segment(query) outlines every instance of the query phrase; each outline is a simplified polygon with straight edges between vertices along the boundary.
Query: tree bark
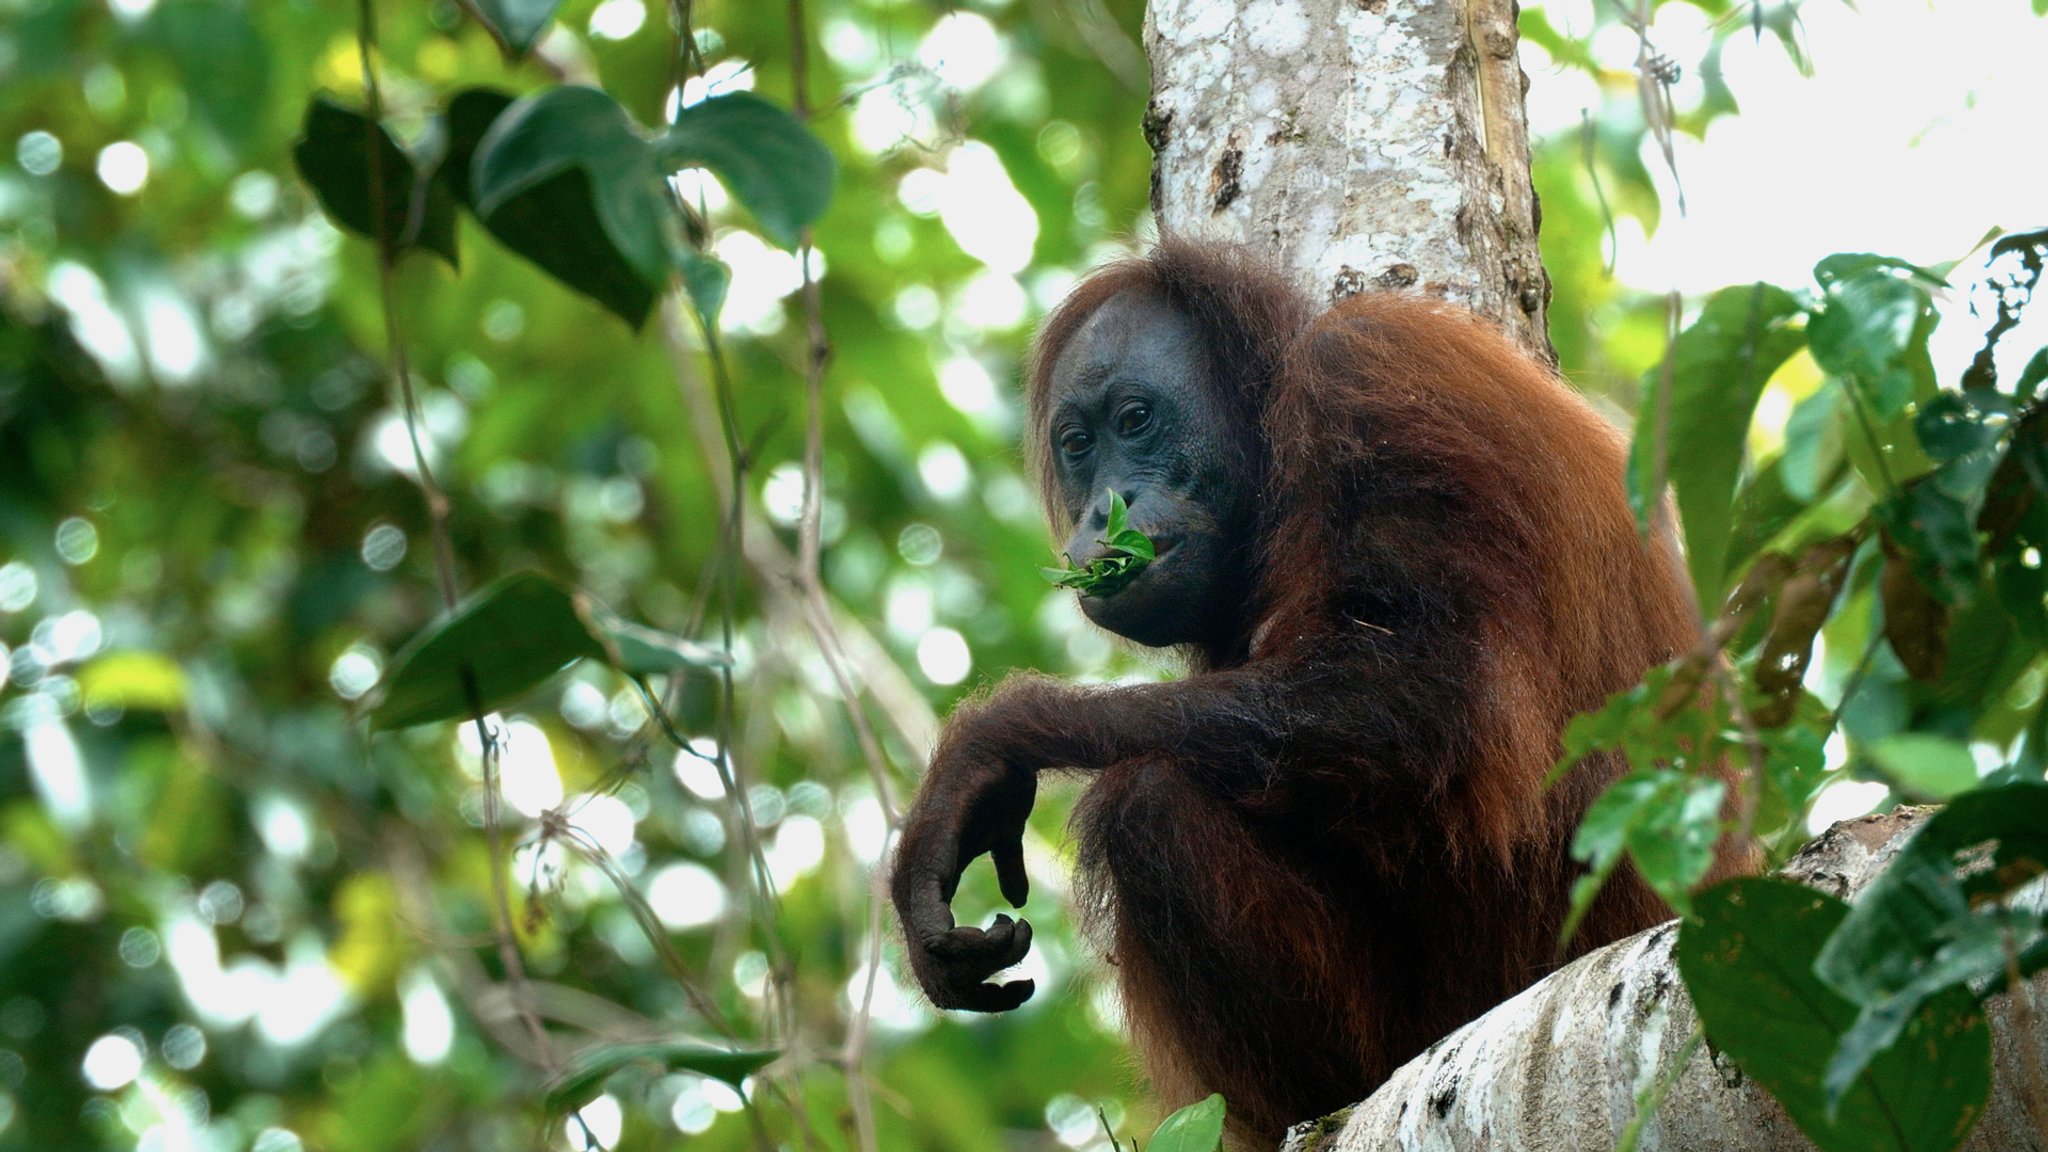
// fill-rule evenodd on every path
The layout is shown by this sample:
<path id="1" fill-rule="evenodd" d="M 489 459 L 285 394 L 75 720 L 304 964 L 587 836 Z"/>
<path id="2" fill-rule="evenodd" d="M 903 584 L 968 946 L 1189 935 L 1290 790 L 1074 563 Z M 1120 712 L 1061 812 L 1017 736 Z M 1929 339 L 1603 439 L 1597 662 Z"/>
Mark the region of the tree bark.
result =
<path id="1" fill-rule="evenodd" d="M 1635 1114 L 1637 1096 L 1682 1055 L 1696 1021 L 1672 955 L 1678 928 L 1674 921 L 1588 954 L 1456 1032 L 1402 1068 L 1366 1100 L 1349 1110 L 1294 1128 L 1282 1152 L 1453 1152 L 1611 1149 Z M 1812 1147 L 1770 1095 L 1707 1045 L 1695 1048 L 1658 1109 L 1644 1122 L 1637 1147 L 1642 1152 L 1789 1152 Z M 1810 845 L 1780 873 L 1846 900 L 1876 876 L 1932 809 L 1906 809 L 1840 823 Z M 2047 1032 L 2020 1024 L 2010 995 L 1988 1003 L 1996 1075 L 1989 1109 L 1963 1148 L 1975 1152 L 2007 1152 L 2044 1147 L 2025 1106 L 2022 1043 L 2031 1043 L 2048 1060 Z M 2048 1000 L 2048 975 L 2029 986 L 2037 1017 Z"/>
<path id="2" fill-rule="evenodd" d="M 1145 134 L 1155 153 L 1151 203 L 1162 234 L 1243 244 L 1268 254 L 1319 300 L 1330 302 L 1366 289 L 1416 290 L 1457 302 L 1497 322 L 1540 359 L 1554 362 L 1545 319 L 1551 289 L 1536 246 L 1540 212 L 1532 187 L 1523 97 L 1527 81 L 1517 62 L 1516 0 L 1152 0 L 1145 30 L 1154 94 L 1145 118 Z"/>

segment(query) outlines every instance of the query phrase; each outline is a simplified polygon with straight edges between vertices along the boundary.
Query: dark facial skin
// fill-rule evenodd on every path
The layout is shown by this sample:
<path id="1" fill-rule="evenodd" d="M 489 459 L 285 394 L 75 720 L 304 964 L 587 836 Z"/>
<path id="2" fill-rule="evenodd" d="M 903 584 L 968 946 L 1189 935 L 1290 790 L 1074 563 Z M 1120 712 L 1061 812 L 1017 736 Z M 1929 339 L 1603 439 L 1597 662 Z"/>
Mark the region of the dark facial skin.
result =
<path id="1" fill-rule="evenodd" d="M 1202 338 L 1192 322 L 1156 296 L 1127 291 L 1106 300 L 1062 349 L 1051 372 L 1052 400 L 1046 433 L 1062 506 L 1076 527 L 1062 550 L 1078 566 L 1107 553 L 1098 540 L 1105 527 L 1112 488 L 1126 501 L 1130 526 L 1153 538 L 1158 557 L 1132 581 L 1109 595 L 1082 595 L 1081 607 L 1094 623 L 1142 644 L 1166 646 L 1207 641 L 1237 612 L 1245 581 L 1243 541 L 1247 539 L 1252 483 L 1249 461 L 1228 432 L 1230 416 L 1211 394 Z"/>

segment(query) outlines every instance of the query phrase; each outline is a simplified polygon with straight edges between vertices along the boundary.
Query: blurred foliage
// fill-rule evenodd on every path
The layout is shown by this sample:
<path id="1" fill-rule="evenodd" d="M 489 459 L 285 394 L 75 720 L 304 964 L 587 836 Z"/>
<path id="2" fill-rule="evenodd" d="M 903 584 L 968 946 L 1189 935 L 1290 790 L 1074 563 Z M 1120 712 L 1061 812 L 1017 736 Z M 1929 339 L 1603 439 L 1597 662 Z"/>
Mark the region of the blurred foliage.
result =
<path id="1" fill-rule="evenodd" d="M 1049 555 L 1017 450 L 1015 379 L 1028 326 L 1090 263 L 1127 250 L 1148 228 L 1138 3 L 1073 0 L 941 4 L 808 0 L 799 55 L 782 4 L 698 2 L 684 53 L 666 7 L 646 0 L 376 0 L 377 122 L 362 78 L 356 6 L 297 0 L 0 0 L 0 745 L 0 1149 L 463 1149 L 854 1144 L 866 1098 L 880 1148 L 1099 1147 L 1150 1126 L 1101 976 L 1061 904 L 1063 794 L 1040 806 L 1032 848 L 1040 996 L 1001 1019 L 935 1018 L 910 993 L 870 900 L 887 814 L 835 677 L 769 557 L 722 593 L 724 437 L 739 445 L 752 546 L 796 552 L 808 349 L 797 233 L 812 223 L 830 361 L 823 410 L 822 576 L 896 801 L 908 794 L 931 716 L 1012 667 L 1102 678 L 1164 675 L 1156 660 L 1112 648 L 1036 570 Z M 1823 629 L 1747 615 L 1743 643 L 1827 642 L 1826 673 L 1861 685 L 1842 717 L 1854 772 L 1926 788 L 1901 733 L 2010 744 L 2036 778 L 2042 758 L 2035 644 L 2048 640 L 2023 490 L 2048 478 L 2027 423 L 2032 386 L 1952 403 L 1959 426 L 1912 430 L 1934 408 L 1918 274 L 1881 263 L 1836 269 L 1781 315 L 1812 355 L 1753 369 L 1754 391 L 1798 399 L 1780 448 L 1743 455 L 1751 407 L 1681 391 L 1666 469 L 1685 505 L 1714 500 L 1715 571 L 1734 581 L 1780 553 L 1793 576 L 1848 587 Z M 1555 342 L 1568 376 L 1625 409 L 1665 348 L 1664 302 L 1625 290 L 1604 267 L 1607 211 L 1658 218 L 1644 141 L 1735 111 L 1717 83 L 1665 125 L 1586 43 L 1621 7 L 1565 37 L 1532 5 L 1522 26 L 1553 63 L 1597 78 L 1588 131 L 1538 146 Z M 1757 825 L 1787 838 L 1820 783 L 1819 712 L 1793 682 Z M 1587 843 L 1604 866 L 1699 822 L 1698 788 L 1655 781 L 1605 808 Z M 448 497 L 446 572 L 473 597 L 464 617 L 444 612 L 434 525 L 390 364 L 402 349 L 418 389 L 417 448 Z M 380 681 L 425 720 L 485 702 L 503 809 L 490 820 L 477 724 L 369 724 Z M 1770 34 L 1799 53 L 1793 6 L 1703 3 L 1720 36 Z M 1884 452 L 1847 435 L 1849 383 L 1868 390 Z M 725 334 L 715 364 L 702 328 L 663 290 L 672 272 Z M 977 869 L 959 902 L 963 918 L 997 907 L 993 881 Z M 1205 1110 L 1177 1122 L 1190 1147 L 1212 1128 Z M 1672 892 L 1700 853 L 1679 836 Z M 669 199 L 641 176 L 683 169 Z M 1851 533 L 1854 562 L 1813 550 Z M 1708 313 L 1745 318 L 1746 287 Z M 490 661 L 489 699 L 462 674 Z M 1698 339 L 1702 373 L 1729 349 Z"/>

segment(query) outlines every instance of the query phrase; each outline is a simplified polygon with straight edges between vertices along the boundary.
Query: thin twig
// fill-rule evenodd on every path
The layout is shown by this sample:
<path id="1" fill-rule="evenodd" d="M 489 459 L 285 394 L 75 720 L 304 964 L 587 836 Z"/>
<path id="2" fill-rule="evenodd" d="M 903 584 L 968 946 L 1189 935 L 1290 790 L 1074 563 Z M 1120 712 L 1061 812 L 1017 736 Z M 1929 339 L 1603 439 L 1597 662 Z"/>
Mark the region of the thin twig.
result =
<path id="1" fill-rule="evenodd" d="M 543 839 L 554 839 L 566 845 L 605 875 L 619 893 L 629 912 L 651 944 L 669 977 L 683 992 L 694 1010 L 721 1036 L 730 1039 L 735 1035 L 731 1025 L 670 943 L 665 929 L 643 895 L 613 857 L 583 830 L 569 823 L 566 816 L 557 815 L 543 825 Z"/>
<path id="2" fill-rule="evenodd" d="M 398 240 L 390 235 L 384 171 L 383 104 L 375 58 L 377 37 L 373 0 L 358 0 L 357 46 L 365 94 L 366 141 L 370 207 L 376 239 L 381 305 L 391 371 L 397 384 L 414 464 L 427 506 L 437 581 L 444 607 L 453 612 L 460 599 L 450 528 L 451 504 L 434 475 L 420 439 L 421 411 L 411 375 L 396 302 L 395 268 L 399 255 Z M 486 723 L 473 668 L 461 667 L 462 686 L 479 740 L 487 845 L 495 913 L 494 936 L 512 998 L 543 1067 L 553 1067 L 549 1036 L 525 994 L 527 977 L 512 926 L 509 892 L 506 882 L 497 778 L 498 744 Z"/>
<path id="3" fill-rule="evenodd" d="M 796 579 L 806 607 L 805 615 L 849 716 L 889 829 L 894 830 L 898 818 L 889 785 L 887 763 L 848 670 L 823 589 L 821 574 L 823 487 L 823 384 L 832 349 L 823 319 L 820 286 L 813 272 L 813 234 L 807 227 L 800 235 L 801 302 L 806 331 L 803 486 Z M 850 1107 L 862 1152 L 877 1152 L 877 1135 L 864 1066 L 876 975 L 881 963 L 883 868 L 878 862 L 870 889 L 866 936 L 866 979 L 863 994 L 847 1032 L 842 1057 Z M 807 25 L 803 0 L 787 0 L 794 112 L 800 121 L 810 119 Z"/>
<path id="4" fill-rule="evenodd" d="M 1582 161 L 1593 188 L 1603 225 L 1606 248 L 1603 270 L 1605 275 L 1610 278 L 1614 275 L 1618 253 L 1618 240 L 1615 221 L 1596 163 L 1597 151 L 1597 137 L 1590 111 L 1582 108 L 1581 126 Z"/>

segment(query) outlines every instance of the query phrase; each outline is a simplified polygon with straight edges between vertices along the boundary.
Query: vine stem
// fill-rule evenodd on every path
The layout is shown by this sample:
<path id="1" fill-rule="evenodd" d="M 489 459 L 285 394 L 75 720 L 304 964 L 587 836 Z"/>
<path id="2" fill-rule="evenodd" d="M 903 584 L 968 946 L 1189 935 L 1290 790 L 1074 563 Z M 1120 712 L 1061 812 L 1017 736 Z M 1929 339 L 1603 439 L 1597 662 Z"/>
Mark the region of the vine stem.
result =
<path id="1" fill-rule="evenodd" d="M 413 461 L 428 511 L 437 582 L 444 608 L 452 612 L 461 600 L 450 527 L 451 504 L 433 472 L 420 438 L 421 408 L 411 374 L 397 306 L 395 274 L 399 238 L 390 234 L 384 165 L 383 104 L 376 62 L 377 31 L 372 0 L 358 0 L 357 46 L 364 90 L 370 209 L 375 228 L 381 306 L 391 373 L 396 381 Z M 531 1002 L 523 959 L 514 934 L 507 880 L 497 775 L 499 746 L 486 721 L 473 668 L 461 667 L 462 686 L 479 741 L 487 845 L 494 910 L 493 934 L 513 1006 L 525 1025 L 541 1065 L 551 1070 L 555 1065 L 550 1039 Z M 408 213 L 417 217 L 419 205 L 412 204 Z"/>
<path id="2" fill-rule="evenodd" d="M 800 233 L 801 304 L 805 322 L 805 430 L 802 466 L 803 488 L 795 578 L 805 607 L 804 614 L 850 719 L 890 834 L 900 821 L 890 788 L 887 761 L 846 665 L 842 642 L 834 626 L 821 575 L 823 487 L 823 384 L 832 349 L 823 319 L 820 287 L 813 270 L 814 243 L 811 228 Z M 869 886 L 864 986 L 842 1046 L 841 1061 L 861 1152 L 878 1152 L 872 1097 L 864 1070 L 876 982 L 882 959 L 882 906 L 889 835 L 885 835 L 885 853 L 879 857 Z M 794 115 L 801 121 L 810 121 L 807 24 L 804 0 L 787 0 Z"/>
<path id="3" fill-rule="evenodd" d="M 751 901 L 769 966 L 766 1013 L 772 1040 L 784 1046 L 792 1069 L 802 1064 L 795 1008 L 793 965 L 780 937 L 778 894 L 766 860 L 746 784 L 732 750 L 735 721 L 735 686 L 732 659 L 734 645 L 738 567 L 745 550 L 745 487 L 750 455 L 739 431 L 730 373 L 714 317 L 693 308 L 711 368 L 719 429 L 726 457 L 724 504 L 717 569 L 721 648 L 727 657 L 718 674 L 721 688 L 717 719 L 715 767 L 729 799 L 753 880 Z M 692 0 L 669 0 L 669 14 L 676 41 L 672 77 L 675 81 L 672 126 L 680 124 L 684 115 L 681 87 L 701 62 L 692 26 Z M 794 1075 L 785 1098 L 807 1148 L 817 1142 Z M 755 1107 L 746 1108 L 759 1146 L 773 1146 Z M 671 286 L 666 307 L 673 348 L 680 294 Z"/>

